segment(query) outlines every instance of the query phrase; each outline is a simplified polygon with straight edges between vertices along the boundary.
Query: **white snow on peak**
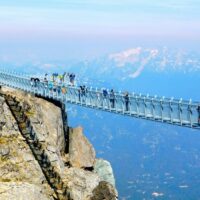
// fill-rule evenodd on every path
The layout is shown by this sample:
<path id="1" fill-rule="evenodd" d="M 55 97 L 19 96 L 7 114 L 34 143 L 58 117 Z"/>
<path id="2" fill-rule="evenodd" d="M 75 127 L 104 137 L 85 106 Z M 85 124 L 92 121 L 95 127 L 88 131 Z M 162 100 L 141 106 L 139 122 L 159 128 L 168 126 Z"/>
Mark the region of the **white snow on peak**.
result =
<path id="1" fill-rule="evenodd" d="M 111 54 L 109 55 L 109 59 L 114 60 L 116 63 L 118 67 L 122 67 L 126 64 L 128 63 L 133 64 L 139 61 L 141 61 L 142 58 L 141 57 L 144 53 L 146 57 L 145 60 L 148 60 L 157 56 L 159 52 L 158 49 L 143 49 L 140 47 L 135 48 L 130 49 L 117 53 Z M 144 60 L 143 62 L 145 62 Z"/>
<path id="2" fill-rule="evenodd" d="M 109 57 L 109 59 L 114 60 L 117 64 L 118 67 L 122 67 L 127 63 L 134 63 L 138 61 L 139 59 L 139 55 L 141 54 L 142 50 L 141 46 L 136 48 L 130 49 L 117 53 L 111 54 Z"/>
<path id="3" fill-rule="evenodd" d="M 143 49 L 140 47 L 136 47 L 138 48 L 129 49 L 118 53 L 112 54 L 109 57 L 109 59 L 113 60 L 116 64 L 117 67 L 125 67 L 127 63 L 128 64 L 133 64 L 133 65 L 137 63 L 133 70 L 133 73 L 129 74 L 129 77 L 134 78 L 138 77 L 142 72 L 147 64 L 148 64 L 150 60 L 155 58 L 159 53 L 158 49 Z"/>
<path id="4" fill-rule="evenodd" d="M 110 54 L 108 57 L 111 62 L 114 62 L 113 66 L 115 66 L 115 71 L 117 66 L 122 72 L 126 72 L 129 78 L 136 78 L 141 75 L 142 72 L 147 69 L 153 71 L 159 72 L 168 71 L 179 71 L 184 73 L 189 72 L 195 72 L 200 70 L 200 60 L 198 52 L 195 55 L 193 52 L 181 49 L 169 49 L 165 47 L 159 48 L 147 48 L 138 47 L 129 49 L 116 53 Z"/>

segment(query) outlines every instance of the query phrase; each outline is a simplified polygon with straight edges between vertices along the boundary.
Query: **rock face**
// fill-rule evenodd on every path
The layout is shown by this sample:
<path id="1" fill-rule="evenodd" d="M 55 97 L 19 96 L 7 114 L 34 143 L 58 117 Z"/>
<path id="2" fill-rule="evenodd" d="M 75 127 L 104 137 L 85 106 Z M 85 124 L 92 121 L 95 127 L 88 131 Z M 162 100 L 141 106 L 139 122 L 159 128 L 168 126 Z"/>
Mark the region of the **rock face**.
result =
<path id="1" fill-rule="evenodd" d="M 34 130 L 36 132 L 40 142 L 45 146 L 46 150 L 46 152 L 51 161 L 53 165 L 60 173 L 63 171 L 64 167 L 64 163 L 62 159 L 61 155 L 64 155 L 65 145 L 65 141 L 63 125 L 61 114 L 61 109 L 53 104 L 47 101 L 40 98 L 35 98 L 35 97 L 20 91 L 8 88 L 2 88 L 2 91 L 7 94 L 17 97 L 23 107 L 29 107 L 30 109 L 27 113 L 28 115 Z M 9 122 L 9 120 L 5 121 Z"/>
<path id="2" fill-rule="evenodd" d="M 92 196 L 91 200 L 116 200 L 117 198 L 117 192 L 113 186 L 107 182 L 105 181 L 101 181 L 98 186 L 94 189 L 93 194 L 93 198 Z"/>
<path id="3" fill-rule="evenodd" d="M 72 167 L 67 169 L 66 169 L 64 173 L 64 182 L 66 182 L 69 188 L 70 196 L 71 199 L 78 200 L 83 200 L 90 199 L 92 195 L 92 191 L 97 187 L 100 181 L 100 179 L 98 175 L 92 172 L 77 168 Z"/>
<path id="4" fill-rule="evenodd" d="M 42 154 L 39 160 L 30 148 L 30 144 L 22 131 L 20 132 L 18 127 L 21 127 L 20 122 L 20 117 L 14 118 L 3 97 L 0 96 L 0 199 L 5 200 L 16 200 L 20 199 L 25 200 L 28 193 L 28 199 L 33 200 L 37 199 L 48 200 L 58 199 L 67 200 L 117 200 L 117 192 L 114 186 L 115 182 L 110 163 L 101 159 L 96 159 L 94 148 L 83 134 L 81 127 L 73 128 L 69 128 L 69 138 L 65 140 L 66 136 L 64 130 L 61 109 L 57 106 L 45 100 L 38 98 L 17 90 L 3 88 L 1 92 L 15 97 L 22 107 L 23 112 L 30 121 L 32 129 L 35 133 L 38 139 L 37 144 L 37 148 L 42 148 Z M 51 171 L 45 174 L 45 167 L 51 164 Z M 54 176 L 48 179 L 47 174 Z M 42 162 L 48 158 L 50 162 Z M 59 190 L 64 193 L 59 196 Z M 69 147 L 67 152 L 65 146 Z M 58 190 L 55 190 L 55 185 Z"/>
<path id="5" fill-rule="evenodd" d="M 40 167 L 34 157 L 29 147 L 26 143 L 24 139 L 21 135 L 18 129 L 17 124 L 5 102 L 1 97 L 0 102 L 0 122 L 1 126 L 0 137 L 0 199 L 5 200 L 11 200 L 20 199 L 24 200 L 27 199 L 27 194 L 29 194 L 29 199 L 49 199 L 53 200 L 54 193 L 50 186 L 48 185 Z"/>
<path id="6" fill-rule="evenodd" d="M 72 167 L 83 168 L 90 168 L 94 166 L 95 158 L 95 151 L 93 147 L 82 133 L 82 128 L 80 127 L 76 127 L 78 128 L 70 129 L 69 136 L 69 161 Z"/>
<path id="7" fill-rule="evenodd" d="M 61 109 L 49 102 L 39 98 L 33 98 L 33 103 L 31 104 L 34 115 L 31 115 L 30 118 L 33 128 L 37 134 L 39 139 L 43 144 L 46 148 L 46 152 L 51 161 L 57 170 L 61 172 L 64 168 L 64 163 L 63 163 L 61 155 L 64 155 L 65 145 L 65 141 L 63 129 L 63 124 L 61 116 Z"/>
<path id="8" fill-rule="evenodd" d="M 42 200 L 49 200 L 50 198 L 45 195 L 40 187 L 36 185 L 28 183 L 24 183 L 16 182 L 17 183 L 10 182 L 12 183 L 6 182 L 8 183 L 0 183 L 0 199 L 5 200 L 16 200 L 14 199 L 23 200 L 37 200 L 35 199 Z M 54 199 L 52 198 L 51 198 L 52 200 Z"/>

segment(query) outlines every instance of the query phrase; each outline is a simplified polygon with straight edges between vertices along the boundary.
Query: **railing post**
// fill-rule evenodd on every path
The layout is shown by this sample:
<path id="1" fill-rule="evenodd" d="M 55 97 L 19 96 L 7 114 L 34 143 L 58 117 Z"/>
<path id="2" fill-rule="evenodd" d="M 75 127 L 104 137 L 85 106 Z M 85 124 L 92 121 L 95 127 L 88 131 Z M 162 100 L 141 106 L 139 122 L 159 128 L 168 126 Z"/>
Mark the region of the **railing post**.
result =
<path id="1" fill-rule="evenodd" d="M 163 104 L 165 104 L 165 96 L 163 96 L 162 99 L 162 122 L 163 122 L 165 117 L 164 114 L 164 108 Z"/>
<path id="2" fill-rule="evenodd" d="M 92 85 L 90 88 L 89 101 L 91 107 L 93 107 L 92 100 Z"/>
<path id="3" fill-rule="evenodd" d="M 139 105 L 138 101 L 138 97 L 136 96 L 135 95 L 136 108 L 138 118 L 139 116 L 139 106 L 137 105 Z"/>
<path id="4" fill-rule="evenodd" d="M 107 103 L 105 105 L 107 110 L 111 109 L 110 108 L 110 102 L 109 100 L 110 96 L 109 91 L 110 90 L 106 89 L 107 91 L 107 95 L 105 99 L 107 100 L 105 102 Z"/>
<path id="5" fill-rule="evenodd" d="M 173 122 L 172 113 L 173 111 L 172 102 L 174 98 L 172 96 L 169 102 L 170 114 L 170 120 L 172 124 Z"/>
<path id="6" fill-rule="evenodd" d="M 98 90 L 96 86 L 95 91 L 95 103 L 98 108 L 99 108 L 99 103 L 100 103 L 99 99 L 100 95 L 99 97 L 100 93 L 99 95 Z"/>
<path id="7" fill-rule="evenodd" d="M 121 95 L 121 99 L 122 107 L 122 112 L 124 115 L 125 111 L 125 102 L 123 98 L 123 95 Z"/>
<path id="8" fill-rule="evenodd" d="M 146 106 L 146 117 L 148 117 L 148 111 L 147 113 L 148 109 L 148 104 L 147 103 L 149 100 L 149 94 L 147 93 L 145 101 L 147 102 L 145 102 Z"/>
<path id="9" fill-rule="evenodd" d="M 190 98 L 188 108 L 189 115 L 190 127 L 192 128 L 193 127 L 192 120 L 192 110 L 191 106 L 192 102 L 192 98 L 191 100 Z"/>
<path id="10" fill-rule="evenodd" d="M 146 98 L 145 96 L 143 100 L 144 102 L 144 112 L 145 118 L 147 118 L 147 114 L 146 107 L 147 107 L 146 102 Z"/>
<path id="11" fill-rule="evenodd" d="M 161 120 L 163 123 L 163 99 L 164 98 L 160 99 L 160 103 L 161 113 Z"/>
<path id="12" fill-rule="evenodd" d="M 182 126 L 182 106 L 181 108 L 182 102 L 182 97 L 179 101 L 178 106 L 179 114 L 179 118 L 181 126 Z"/>
<path id="13" fill-rule="evenodd" d="M 151 99 L 152 111 L 152 115 L 155 120 L 155 111 L 154 98 Z"/>
<path id="14" fill-rule="evenodd" d="M 130 115 L 132 115 L 132 108 L 131 104 L 132 106 L 131 101 L 134 97 L 135 93 L 133 91 L 132 96 L 130 94 L 129 97 L 128 106 Z"/>

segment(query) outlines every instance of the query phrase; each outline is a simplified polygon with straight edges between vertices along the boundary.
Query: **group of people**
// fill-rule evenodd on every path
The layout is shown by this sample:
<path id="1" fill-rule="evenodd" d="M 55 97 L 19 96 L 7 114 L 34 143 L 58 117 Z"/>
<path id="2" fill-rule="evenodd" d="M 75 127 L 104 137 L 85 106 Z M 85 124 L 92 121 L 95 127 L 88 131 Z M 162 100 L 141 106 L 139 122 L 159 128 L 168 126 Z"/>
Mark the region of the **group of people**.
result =
<path id="1" fill-rule="evenodd" d="M 47 88 L 51 91 L 59 94 L 61 93 L 66 94 L 67 92 L 67 85 L 75 86 L 74 85 L 75 81 L 75 77 L 76 77 L 74 73 L 66 73 L 66 72 L 62 74 L 54 73 L 53 72 L 50 76 L 47 74 L 45 74 L 43 82 L 46 88 Z M 113 108 L 113 110 L 116 106 L 116 95 L 113 89 L 109 90 L 111 91 L 109 93 L 108 90 L 104 89 L 102 89 L 102 91 L 97 92 L 97 98 L 100 102 L 101 100 L 102 107 L 104 102 L 106 104 L 108 105 L 109 100 L 110 102 L 110 108 Z M 81 103 L 81 101 L 85 102 L 86 100 L 86 95 L 88 92 L 88 90 L 86 86 L 84 85 L 80 85 L 78 91 L 78 98 Z M 125 111 L 129 111 L 130 109 L 130 101 L 128 92 L 126 92 L 123 97 L 124 102 L 125 106 Z M 38 78 L 31 77 L 30 81 L 32 87 L 37 88 L 42 81 Z"/>
<path id="2" fill-rule="evenodd" d="M 101 106 L 106 105 L 112 109 L 114 109 L 116 106 L 116 100 L 117 102 L 116 94 L 112 88 L 110 91 L 110 92 L 106 89 L 102 89 L 101 91 L 97 91 L 96 94 L 97 99 L 99 103 Z M 86 97 L 88 90 L 86 86 L 84 84 L 83 86 L 79 86 L 78 93 L 79 101 L 81 101 L 85 102 Z M 129 111 L 130 109 L 130 102 L 129 93 L 127 92 L 125 92 L 123 98 L 125 106 L 125 111 Z"/>
<path id="3" fill-rule="evenodd" d="M 64 72 L 63 74 L 53 73 L 50 75 L 49 75 L 46 73 L 43 80 L 38 78 L 32 77 L 30 79 L 30 83 L 32 88 L 37 88 L 41 85 L 39 84 L 44 84 L 46 88 L 50 89 L 48 90 L 58 91 L 58 92 L 66 90 L 66 87 L 64 86 L 69 85 L 74 86 L 75 84 L 75 77 L 76 77 L 74 73 L 68 73 Z"/>
<path id="4" fill-rule="evenodd" d="M 104 101 L 105 100 L 109 99 L 110 101 L 110 106 L 111 108 L 115 108 L 116 107 L 116 103 L 117 99 L 116 100 L 116 95 L 113 89 L 112 88 L 108 94 L 108 90 L 104 89 L 102 91 Z M 130 109 L 130 102 L 129 93 L 127 92 L 125 92 L 123 96 L 123 98 L 125 106 L 125 111 L 129 111 Z"/>
<path id="5" fill-rule="evenodd" d="M 75 77 L 77 76 L 73 73 L 68 73 L 64 72 L 63 74 L 53 73 L 54 74 L 50 75 L 50 78 L 48 74 L 45 74 L 44 81 L 47 82 L 49 81 L 54 83 L 55 84 L 60 85 L 65 84 L 69 85 L 74 86 L 75 82 Z"/>
<path id="6" fill-rule="evenodd" d="M 66 94 L 67 92 L 67 85 L 75 86 L 75 79 L 76 75 L 73 73 L 68 73 L 64 72 L 63 74 L 54 73 L 51 75 L 45 74 L 44 79 L 43 81 L 45 85 L 49 90 L 54 92 Z M 109 92 L 107 89 L 102 89 L 101 91 L 97 92 L 97 100 L 102 103 L 101 104 L 103 107 L 103 103 L 107 105 L 109 101 L 110 102 L 109 106 L 114 109 L 116 106 L 116 100 L 117 102 L 116 94 L 112 88 Z M 81 85 L 78 89 L 78 98 L 81 103 L 81 101 L 85 102 L 88 91 L 87 87 L 85 85 Z M 123 96 L 123 99 L 125 107 L 125 111 L 129 111 L 130 109 L 130 100 L 129 93 L 125 92 Z M 30 77 L 31 86 L 34 87 L 38 87 L 41 82 L 39 78 Z M 200 124 L 200 104 L 197 108 L 198 116 L 198 124 Z"/>
<path id="7" fill-rule="evenodd" d="M 40 79 L 38 78 L 31 77 L 30 82 L 32 87 L 37 87 L 40 82 Z"/>
<path id="8" fill-rule="evenodd" d="M 88 91 L 86 86 L 84 85 L 80 86 L 79 85 L 78 93 L 79 101 L 82 101 L 80 100 L 85 101 L 86 94 Z"/>

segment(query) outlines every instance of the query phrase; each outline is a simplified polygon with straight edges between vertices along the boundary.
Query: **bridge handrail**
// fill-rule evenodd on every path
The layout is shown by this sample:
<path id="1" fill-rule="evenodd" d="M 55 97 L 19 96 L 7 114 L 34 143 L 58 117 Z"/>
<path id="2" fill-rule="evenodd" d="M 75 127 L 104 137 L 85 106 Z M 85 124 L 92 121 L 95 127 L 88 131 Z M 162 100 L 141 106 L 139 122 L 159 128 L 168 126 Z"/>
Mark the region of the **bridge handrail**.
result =
<path id="1" fill-rule="evenodd" d="M 94 88 L 90 87 L 85 91 L 81 90 L 80 86 L 71 85 L 67 84 L 61 84 L 57 83 L 52 85 L 54 87 L 48 87 L 51 85 L 42 79 L 39 79 L 42 81 L 34 82 L 31 81 L 31 77 L 37 78 L 37 76 L 29 76 L 12 72 L 5 71 L 0 70 L 0 83 L 7 86 L 23 90 L 32 93 L 74 104 L 106 111 L 139 118 L 168 123 L 187 127 L 200 129 L 200 125 L 199 121 L 200 117 L 200 113 L 198 109 L 199 103 L 197 102 L 192 102 L 192 100 L 187 101 L 180 99 L 169 98 L 132 93 L 129 93 L 128 101 L 123 92 L 116 91 L 114 95 L 115 101 L 113 101 L 113 97 L 109 91 L 105 98 L 102 89 Z M 68 92 L 63 92 L 62 86 L 66 87 Z"/>
<path id="2" fill-rule="evenodd" d="M 153 101 L 158 103 L 162 102 L 163 103 L 180 104 L 184 106 L 190 104 L 191 107 L 197 107 L 200 103 L 196 101 L 186 100 L 176 99 L 172 97 L 173 98 L 160 97 L 155 95 L 155 96 L 146 95 L 142 94 L 138 94 L 133 92 L 131 93 L 129 93 L 129 98 L 134 100 L 139 98 L 140 100 L 144 100 L 147 102 L 151 102 L 153 99 Z M 6 74 L 9 76 L 11 76 L 28 81 L 30 81 L 31 76 L 27 74 L 21 74 L 14 73 L 10 71 L 4 70 L 0 70 L 0 73 Z M 102 95 L 103 94 L 102 89 L 96 88 L 98 89 L 92 88 L 91 87 L 86 89 L 88 90 L 86 91 L 91 92 L 98 93 Z M 125 92 L 121 92 L 115 91 L 117 92 L 114 92 L 115 97 L 119 97 L 123 98 Z M 76 89 L 79 89 L 79 87 L 70 85 L 65 83 L 65 87 Z M 43 84 L 47 84 L 44 82 L 45 81 L 40 79 L 40 82 Z M 108 94 L 109 96 L 109 93 Z"/>

